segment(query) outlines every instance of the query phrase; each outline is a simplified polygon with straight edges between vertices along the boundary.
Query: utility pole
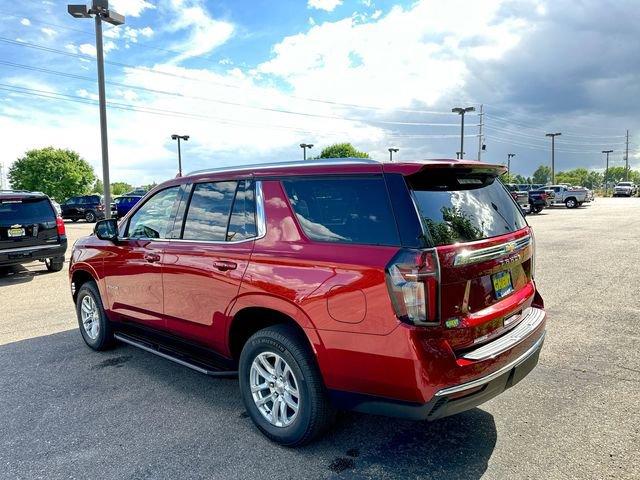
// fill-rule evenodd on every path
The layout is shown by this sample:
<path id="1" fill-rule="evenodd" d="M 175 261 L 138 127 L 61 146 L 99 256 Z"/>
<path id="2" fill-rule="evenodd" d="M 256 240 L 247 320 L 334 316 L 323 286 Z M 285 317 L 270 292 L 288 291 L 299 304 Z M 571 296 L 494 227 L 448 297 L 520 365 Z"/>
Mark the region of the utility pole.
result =
<path id="1" fill-rule="evenodd" d="M 390 162 L 393 162 L 393 155 L 394 151 L 396 153 L 400 150 L 397 148 L 388 148 L 389 153 L 390 157 L 389 158 Z"/>
<path id="2" fill-rule="evenodd" d="M 451 109 L 453 113 L 458 113 L 461 117 L 461 128 L 460 149 L 460 159 L 464 159 L 464 119 L 466 113 L 475 111 L 475 107 L 456 107 Z"/>
<path id="3" fill-rule="evenodd" d="M 190 136 L 186 135 L 182 135 L 172 134 L 171 137 L 172 140 L 177 140 L 178 148 L 178 166 L 179 168 L 178 173 L 178 177 L 182 177 L 182 172 L 181 151 L 181 140 L 188 141 L 190 137 Z"/>
<path id="4" fill-rule="evenodd" d="M 544 135 L 551 138 L 552 142 L 551 157 L 551 184 L 554 185 L 555 183 L 555 137 L 557 136 L 561 136 L 562 134 L 558 132 L 559 133 L 548 133 Z"/>
<path id="5" fill-rule="evenodd" d="M 508 166 L 507 164 L 508 169 L 507 174 L 509 178 L 510 176 L 510 164 L 511 158 L 516 156 L 516 154 L 514 153 L 508 153 Z"/>
<path id="6" fill-rule="evenodd" d="M 478 161 L 481 161 L 482 148 L 483 140 L 483 131 L 484 119 L 483 106 L 481 103 L 480 107 L 479 120 L 479 126 L 478 147 Z"/>
<path id="7" fill-rule="evenodd" d="M 605 197 L 608 193 L 608 181 L 607 181 L 609 162 L 609 154 L 613 152 L 613 150 L 603 150 L 602 153 L 606 154 L 606 166 L 604 179 L 605 185 Z"/>
<path id="8" fill-rule="evenodd" d="M 125 23 L 125 17 L 112 10 L 109 9 L 108 0 L 92 0 L 92 4 L 90 8 L 85 5 L 68 5 L 68 13 L 75 18 L 90 18 L 93 16 L 95 20 L 95 27 L 97 62 L 99 103 L 101 136 L 101 145 L 104 194 L 105 216 L 107 219 L 111 217 L 111 199 L 109 169 L 107 128 L 106 102 L 104 66 L 103 39 L 102 30 L 102 20 L 115 26 L 121 25 Z"/>
<path id="9" fill-rule="evenodd" d="M 310 149 L 315 145 L 311 144 L 307 144 L 304 143 L 300 144 L 300 146 L 303 150 L 303 160 L 306 161 L 306 152 L 307 148 Z"/>
<path id="10" fill-rule="evenodd" d="M 626 137 L 625 158 L 625 181 L 628 181 L 629 169 L 629 131 L 627 128 L 626 133 Z"/>

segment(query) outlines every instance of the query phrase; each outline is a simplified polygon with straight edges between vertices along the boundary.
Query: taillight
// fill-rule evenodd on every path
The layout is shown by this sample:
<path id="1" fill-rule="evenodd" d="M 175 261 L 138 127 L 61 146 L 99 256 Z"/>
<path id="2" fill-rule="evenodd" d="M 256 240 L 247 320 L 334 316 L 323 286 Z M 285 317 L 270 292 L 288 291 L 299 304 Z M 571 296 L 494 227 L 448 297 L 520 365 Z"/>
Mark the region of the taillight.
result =
<path id="1" fill-rule="evenodd" d="M 99 211 L 103 211 L 105 210 L 105 206 L 102 204 L 98 204 L 100 205 L 97 205 L 96 209 Z"/>
<path id="2" fill-rule="evenodd" d="M 386 268 L 387 285 L 394 310 L 397 316 L 401 321 L 415 325 L 438 325 L 438 299 L 439 271 L 437 254 L 435 250 L 422 250 L 404 249 L 399 251 Z"/>
<path id="3" fill-rule="evenodd" d="M 546 193 L 542 193 L 541 196 L 543 200 L 547 200 L 548 197 Z"/>
<path id="4" fill-rule="evenodd" d="M 65 226 L 64 221 L 61 217 L 57 216 L 56 219 L 57 234 L 60 236 L 65 236 L 66 234 Z"/>

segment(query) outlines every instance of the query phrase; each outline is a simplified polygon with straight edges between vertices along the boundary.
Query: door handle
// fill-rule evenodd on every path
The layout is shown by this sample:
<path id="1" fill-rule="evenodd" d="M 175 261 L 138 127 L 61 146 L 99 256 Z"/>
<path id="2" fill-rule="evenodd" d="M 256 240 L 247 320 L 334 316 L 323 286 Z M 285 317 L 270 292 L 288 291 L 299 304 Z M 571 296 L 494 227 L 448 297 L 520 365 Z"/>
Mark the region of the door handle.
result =
<path id="1" fill-rule="evenodd" d="M 235 262 L 227 261 L 214 261 L 213 264 L 214 267 L 221 271 L 225 271 L 234 270 L 237 268 L 237 264 Z"/>
<path id="2" fill-rule="evenodd" d="M 150 263 L 160 262 L 160 255 L 155 253 L 148 253 L 144 255 L 145 260 Z"/>

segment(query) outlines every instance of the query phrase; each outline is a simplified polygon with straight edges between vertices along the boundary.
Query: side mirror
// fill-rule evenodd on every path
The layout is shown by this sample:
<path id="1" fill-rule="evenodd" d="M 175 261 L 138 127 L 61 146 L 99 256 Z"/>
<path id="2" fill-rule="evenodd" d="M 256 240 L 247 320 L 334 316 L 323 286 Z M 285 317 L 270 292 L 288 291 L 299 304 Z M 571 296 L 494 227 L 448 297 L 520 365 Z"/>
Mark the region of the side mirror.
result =
<path id="1" fill-rule="evenodd" d="M 109 219 L 101 220 L 97 222 L 94 228 L 94 232 L 97 237 L 102 240 L 106 240 L 114 242 L 118 239 L 118 227 L 117 220 L 111 218 Z"/>

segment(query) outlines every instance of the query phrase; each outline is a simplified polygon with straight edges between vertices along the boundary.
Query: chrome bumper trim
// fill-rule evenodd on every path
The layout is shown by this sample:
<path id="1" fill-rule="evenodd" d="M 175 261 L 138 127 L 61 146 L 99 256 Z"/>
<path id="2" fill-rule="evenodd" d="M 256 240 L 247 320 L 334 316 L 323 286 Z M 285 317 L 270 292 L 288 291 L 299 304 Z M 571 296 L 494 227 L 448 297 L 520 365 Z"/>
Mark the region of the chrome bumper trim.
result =
<path id="1" fill-rule="evenodd" d="M 22 247 L 13 248 L 5 249 L 0 249 L 0 254 L 12 253 L 26 251 L 35 251 L 39 250 L 50 249 L 62 246 L 58 243 L 53 243 L 46 245 L 38 245 Z"/>
<path id="2" fill-rule="evenodd" d="M 490 359 L 502 353 L 520 342 L 524 339 L 541 324 L 545 317 L 545 312 L 539 308 L 530 307 L 523 312 L 523 317 L 517 325 L 509 331 L 498 338 L 474 350 L 467 352 L 462 358 L 475 361 Z"/>
<path id="3" fill-rule="evenodd" d="M 441 397 L 465 391 L 466 390 L 482 386 L 508 372 L 515 367 L 523 363 L 539 349 L 540 349 L 546 335 L 546 330 L 532 347 L 517 359 L 494 372 L 485 376 L 463 384 L 439 390 L 435 395 L 437 397 Z"/>

